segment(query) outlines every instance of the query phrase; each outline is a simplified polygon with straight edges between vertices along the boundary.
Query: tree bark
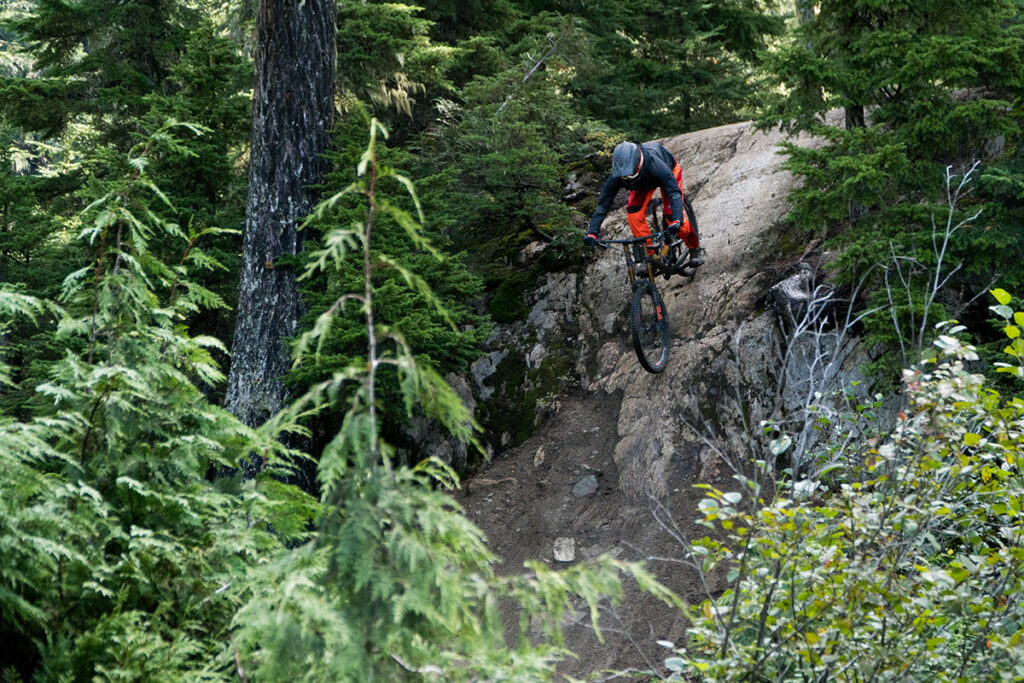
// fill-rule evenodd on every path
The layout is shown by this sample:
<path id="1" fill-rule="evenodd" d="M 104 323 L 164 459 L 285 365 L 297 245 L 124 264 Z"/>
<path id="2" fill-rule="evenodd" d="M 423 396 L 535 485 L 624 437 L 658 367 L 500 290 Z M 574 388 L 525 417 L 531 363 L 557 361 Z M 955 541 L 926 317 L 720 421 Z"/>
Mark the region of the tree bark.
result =
<path id="1" fill-rule="evenodd" d="M 814 21 L 815 15 L 814 0 L 795 0 L 795 7 L 797 16 L 801 25 L 808 24 Z"/>
<path id="2" fill-rule="evenodd" d="M 851 130 L 854 128 L 866 128 L 865 109 L 863 105 L 850 105 L 845 107 L 845 125 L 847 130 Z"/>
<path id="3" fill-rule="evenodd" d="M 226 400 L 227 408 L 249 426 L 258 426 L 280 409 L 287 397 L 281 378 L 290 366 L 290 353 L 285 339 L 296 334 L 300 310 L 296 268 L 281 261 L 300 252 L 302 240 L 297 223 L 312 210 L 316 200 L 315 186 L 323 182 L 328 167 L 323 155 L 327 148 L 334 107 L 336 0 L 261 0 L 258 19 L 247 216 L 243 240 L 243 256 L 237 321 L 234 334 Z"/>

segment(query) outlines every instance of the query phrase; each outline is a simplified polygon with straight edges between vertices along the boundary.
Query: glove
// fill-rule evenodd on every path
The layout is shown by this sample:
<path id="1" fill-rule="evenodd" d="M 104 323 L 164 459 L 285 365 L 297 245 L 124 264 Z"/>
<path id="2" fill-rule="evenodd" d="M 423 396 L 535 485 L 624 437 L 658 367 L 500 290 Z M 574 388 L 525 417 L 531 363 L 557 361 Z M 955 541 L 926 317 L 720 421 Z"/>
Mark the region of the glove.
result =
<path id="1" fill-rule="evenodd" d="M 672 221 L 668 226 L 663 233 L 663 240 L 667 243 L 673 241 L 678 236 L 680 228 L 680 221 Z"/>
<path id="2" fill-rule="evenodd" d="M 584 245 L 592 247 L 596 246 L 597 242 L 597 235 L 593 234 L 594 233 L 589 233 L 584 237 L 583 241 Z"/>

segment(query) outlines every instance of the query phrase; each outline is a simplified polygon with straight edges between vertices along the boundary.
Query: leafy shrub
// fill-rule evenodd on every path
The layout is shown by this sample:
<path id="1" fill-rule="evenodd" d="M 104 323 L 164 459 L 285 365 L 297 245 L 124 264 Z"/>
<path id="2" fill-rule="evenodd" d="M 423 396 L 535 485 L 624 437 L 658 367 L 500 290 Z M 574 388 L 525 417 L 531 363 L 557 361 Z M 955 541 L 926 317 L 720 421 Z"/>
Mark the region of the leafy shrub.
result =
<path id="1" fill-rule="evenodd" d="M 797 681 L 820 680 L 1019 680 L 1024 674 L 1021 640 L 1024 636 L 1024 607 L 1018 598 L 1024 587 L 1024 535 L 1020 534 L 1024 483 L 1020 460 L 1024 439 L 1024 400 L 1003 398 L 968 368 L 978 357 L 975 349 L 956 338 L 962 327 L 945 328 L 920 368 L 903 372 L 907 404 L 892 432 L 864 440 L 859 454 L 862 476 L 848 475 L 830 492 L 809 481 L 784 482 L 772 499 L 751 480 L 739 477 L 743 492 L 712 490 L 700 506 L 702 524 L 720 531 L 722 540 L 703 539 L 690 545 L 690 554 L 703 572 L 726 570 L 730 588 L 689 611 L 692 622 L 687 647 L 665 662 L 677 680 L 686 674 L 700 680 Z M 1010 361 L 999 371 L 1024 376 L 1024 343 L 1019 340 L 1024 314 L 1007 308 L 1008 294 L 996 289 L 999 305 L 992 310 L 1007 322 Z"/>

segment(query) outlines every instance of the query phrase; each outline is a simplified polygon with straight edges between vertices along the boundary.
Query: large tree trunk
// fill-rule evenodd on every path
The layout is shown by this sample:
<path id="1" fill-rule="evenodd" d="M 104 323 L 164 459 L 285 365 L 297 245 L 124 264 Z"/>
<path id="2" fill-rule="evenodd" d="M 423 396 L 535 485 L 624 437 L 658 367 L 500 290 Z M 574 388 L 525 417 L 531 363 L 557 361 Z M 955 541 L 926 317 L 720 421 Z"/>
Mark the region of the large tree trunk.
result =
<path id="1" fill-rule="evenodd" d="M 290 366 L 290 352 L 282 339 L 296 334 L 300 308 L 295 269 L 280 261 L 299 252 L 302 240 L 296 225 L 313 207 L 317 196 L 313 186 L 323 182 L 327 168 L 324 158 L 333 117 L 333 87 L 335 71 L 336 4 L 334 0 L 262 0 L 259 8 L 247 218 L 243 242 L 243 260 L 237 322 L 234 334 L 226 400 L 226 407 L 248 425 L 256 427 L 281 408 L 287 396 L 281 378 Z"/>

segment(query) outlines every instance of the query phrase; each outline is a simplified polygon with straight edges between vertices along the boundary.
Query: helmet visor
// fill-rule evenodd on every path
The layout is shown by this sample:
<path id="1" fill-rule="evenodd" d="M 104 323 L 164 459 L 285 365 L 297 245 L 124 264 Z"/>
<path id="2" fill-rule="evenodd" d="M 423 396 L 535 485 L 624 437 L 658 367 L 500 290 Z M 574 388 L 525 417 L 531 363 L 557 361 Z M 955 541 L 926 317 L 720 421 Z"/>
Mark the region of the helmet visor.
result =
<path id="1" fill-rule="evenodd" d="M 627 175 L 622 175 L 620 180 L 627 181 L 631 181 L 637 178 L 642 168 L 644 160 L 643 153 L 640 149 L 639 157 L 635 166 L 632 173 Z"/>

